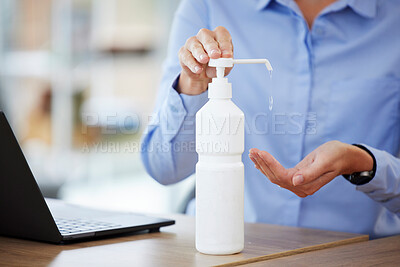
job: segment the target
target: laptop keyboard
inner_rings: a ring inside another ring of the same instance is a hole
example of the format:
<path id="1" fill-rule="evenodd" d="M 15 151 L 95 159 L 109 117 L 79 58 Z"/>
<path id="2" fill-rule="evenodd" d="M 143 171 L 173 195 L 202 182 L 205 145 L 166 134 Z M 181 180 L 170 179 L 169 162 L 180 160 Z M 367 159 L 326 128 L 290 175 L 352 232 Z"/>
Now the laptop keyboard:
<path id="1" fill-rule="evenodd" d="M 55 218 L 56 225 L 57 225 L 59 230 L 62 235 L 77 233 L 84 232 L 90 232 L 102 230 L 112 228 L 120 227 L 122 225 L 112 223 L 80 219 L 73 219 Z"/>

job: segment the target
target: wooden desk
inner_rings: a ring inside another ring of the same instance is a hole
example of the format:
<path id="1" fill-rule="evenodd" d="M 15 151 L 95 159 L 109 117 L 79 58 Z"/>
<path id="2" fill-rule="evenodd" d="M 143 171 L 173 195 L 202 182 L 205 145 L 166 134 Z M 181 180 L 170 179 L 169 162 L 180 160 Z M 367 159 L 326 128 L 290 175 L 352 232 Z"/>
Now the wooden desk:
<path id="1" fill-rule="evenodd" d="M 140 234 L 125 236 L 111 239 L 91 241 L 66 245 L 55 245 L 3 237 L 0 237 L 0 265 L 13 266 L 134 266 L 199 266 L 222 265 L 231 266 L 254 262 L 337 246 L 369 240 L 369 236 L 345 233 L 308 229 L 262 224 L 245 224 L 245 248 L 243 252 L 235 255 L 227 256 L 214 256 L 201 254 L 195 250 L 194 239 L 195 227 L 194 218 L 182 215 L 165 216 L 176 220 L 176 225 L 163 228 L 160 233 Z"/>
<path id="2" fill-rule="evenodd" d="M 351 244 L 319 251 L 305 253 L 277 259 L 254 263 L 248 265 L 248 267 L 275 266 L 339 266 L 400 266 L 400 235 L 392 237 L 383 238 L 355 244 Z"/>

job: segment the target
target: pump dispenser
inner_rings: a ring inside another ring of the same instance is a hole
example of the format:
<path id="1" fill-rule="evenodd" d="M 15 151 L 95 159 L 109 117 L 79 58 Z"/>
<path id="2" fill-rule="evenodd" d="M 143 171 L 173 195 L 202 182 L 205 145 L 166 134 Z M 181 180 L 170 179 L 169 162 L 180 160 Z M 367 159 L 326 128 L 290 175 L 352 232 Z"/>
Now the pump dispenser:
<path id="1" fill-rule="evenodd" d="M 210 59 L 209 66 L 216 67 L 216 76 L 208 86 L 208 93 L 209 101 L 196 113 L 196 151 L 198 155 L 198 162 L 196 166 L 196 249 L 200 252 L 207 254 L 224 255 L 238 253 L 244 249 L 244 166 L 242 160 L 242 154 L 244 150 L 244 113 L 231 101 L 232 95 L 232 86 L 224 76 L 226 67 L 231 67 L 235 64 L 265 64 L 271 74 L 273 68 L 267 59 L 243 59 L 221 58 L 219 59 Z"/>

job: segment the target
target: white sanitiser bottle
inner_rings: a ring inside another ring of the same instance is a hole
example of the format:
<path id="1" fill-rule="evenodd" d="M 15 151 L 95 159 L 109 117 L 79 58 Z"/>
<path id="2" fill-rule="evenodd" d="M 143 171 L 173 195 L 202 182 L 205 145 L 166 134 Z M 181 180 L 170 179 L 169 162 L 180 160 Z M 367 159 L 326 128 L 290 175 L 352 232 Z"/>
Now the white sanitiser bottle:
<path id="1" fill-rule="evenodd" d="M 242 162 L 242 154 L 244 150 L 244 113 L 231 101 L 232 95 L 232 87 L 227 78 L 224 78 L 225 68 L 231 67 L 235 64 L 249 64 L 258 63 L 265 64 L 271 73 L 272 67 L 267 59 L 245 59 L 219 58 L 221 59 L 210 59 L 209 66 L 216 67 L 217 77 L 213 79 L 208 88 L 209 101 L 196 113 L 196 151 L 198 155 L 198 162 L 196 166 L 196 248 L 199 252 L 218 255 L 233 254 L 242 251 L 244 247 L 244 166 Z"/>

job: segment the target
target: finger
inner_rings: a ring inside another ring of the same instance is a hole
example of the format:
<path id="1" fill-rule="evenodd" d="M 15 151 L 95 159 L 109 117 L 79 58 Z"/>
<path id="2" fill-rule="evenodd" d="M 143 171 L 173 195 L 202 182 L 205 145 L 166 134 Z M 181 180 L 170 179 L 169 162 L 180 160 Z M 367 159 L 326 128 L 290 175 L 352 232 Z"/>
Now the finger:
<path id="1" fill-rule="evenodd" d="M 293 190 L 289 190 L 298 196 L 302 198 L 309 196 L 308 195 L 300 191 Z"/>
<path id="2" fill-rule="evenodd" d="M 249 154 L 249 157 L 255 165 L 258 165 L 257 161 L 256 160 L 253 156 Z M 256 166 L 254 167 L 258 168 Z"/>
<path id="3" fill-rule="evenodd" d="M 302 185 L 295 187 L 299 190 L 305 194 L 310 195 L 314 194 L 316 192 L 324 186 L 331 181 L 338 175 L 336 172 L 331 171 L 324 174 L 317 179 L 307 184 Z"/>
<path id="4" fill-rule="evenodd" d="M 211 67 L 207 66 L 206 69 L 206 74 L 208 78 L 215 78 L 216 76 L 216 69 L 215 67 Z"/>
<path id="5" fill-rule="evenodd" d="M 209 60 L 209 58 L 207 54 L 202 45 L 196 37 L 192 37 L 188 39 L 185 44 L 185 48 L 190 52 L 191 52 L 193 56 L 199 63 L 206 64 Z"/>
<path id="6" fill-rule="evenodd" d="M 298 171 L 293 175 L 292 182 L 294 186 L 297 186 L 303 184 L 307 184 L 315 180 L 320 177 L 328 171 L 330 171 L 327 169 L 328 165 L 326 161 L 321 161 L 315 160 L 317 161 L 313 161 L 310 165 L 306 166 Z"/>
<path id="7" fill-rule="evenodd" d="M 259 155 L 256 155 L 255 158 L 260 168 L 263 172 L 266 177 L 273 183 L 286 188 L 286 186 L 282 184 L 281 183 L 279 177 L 276 177 L 276 176 L 265 163 L 260 157 Z"/>
<path id="8" fill-rule="evenodd" d="M 249 158 L 255 163 L 255 167 L 263 173 L 272 183 L 276 184 L 281 187 L 291 191 L 292 192 L 298 196 L 303 198 L 307 196 L 305 193 L 292 186 L 287 186 L 286 184 L 282 184 L 278 183 L 278 181 L 273 179 L 273 177 L 272 173 L 268 172 L 267 170 L 265 171 L 262 170 L 257 161 L 256 157 L 258 157 L 258 155 L 253 153 L 257 153 L 253 151 L 255 150 L 250 150 Z"/>
<path id="9" fill-rule="evenodd" d="M 251 148 L 249 151 L 249 155 L 253 155 L 253 156 L 257 155 L 260 150 L 256 148 Z"/>
<path id="10" fill-rule="evenodd" d="M 269 168 L 263 161 L 260 157 L 258 153 L 261 151 L 255 148 L 251 148 L 249 152 L 250 153 L 250 157 L 252 157 L 260 168 L 271 181 L 271 182 L 276 183 L 277 183 L 275 176 L 271 171 Z M 262 164 L 264 165 L 261 165 Z"/>
<path id="11" fill-rule="evenodd" d="M 275 177 L 280 178 L 285 178 L 286 174 L 287 176 L 287 171 L 271 154 L 265 151 L 260 151 L 257 153 L 261 159 L 264 163 L 264 164 L 268 166 L 268 167 L 275 176 Z"/>
<path id="12" fill-rule="evenodd" d="M 216 68 L 214 67 L 207 67 L 206 69 L 206 73 L 207 77 L 211 78 L 215 78 L 216 76 Z M 230 72 L 233 69 L 231 68 L 225 68 L 225 76 L 227 76 Z"/>
<path id="13" fill-rule="evenodd" d="M 187 66 L 185 67 L 189 68 L 192 73 L 199 74 L 201 73 L 203 69 L 201 65 L 197 62 L 191 53 L 185 48 L 181 48 L 179 52 L 179 57 L 182 67 Z"/>
<path id="14" fill-rule="evenodd" d="M 275 183 L 275 180 L 272 173 L 269 170 L 269 169 L 262 165 L 261 160 L 258 156 L 259 155 L 254 155 L 254 159 L 259 170 L 261 170 L 261 171 L 267 178 L 271 180 L 271 182 Z"/>
<path id="15" fill-rule="evenodd" d="M 259 151 L 258 153 L 261 163 L 259 163 L 263 168 L 264 169 L 268 169 L 270 173 L 272 173 L 274 181 L 272 181 L 280 186 L 289 190 L 297 194 L 298 194 L 300 190 L 297 190 L 292 184 L 291 180 L 292 176 L 288 174 L 288 170 L 283 167 L 272 155 L 265 151 Z"/>
<path id="16" fill-rule="evenodd" d="M 209 57 L 215 59 L 220 57 L 221 56 L 221 52 L 219 48 L 219 46 L 216 40 L 214 39 L 215 33 L 207 29 L 201 29 L 196 36 L 204 48 L 207 53 Z"/>
<path id="17" fill-rule="evenodd" d="M 255 159 L 251 157 L 250 158 L 254 164 L 254 167 L 265 175 L 258 164 L 256 160 L 257 159 Z"/>
<path id="18" fill-rule="evenodd" d="M 231 67 L 229 68 L 225 68 L 225 76 L 226 76 L 230 73 L 233 68 Z"/>
<path id="19" fill-rule="evenodd" d="M 219 47 L 221 51 L 221 56 L 227 58 L 232 58 L 233 56 L 233 47 L 231 35 L 227 29 L 221 26 L 219 26 L 214 30 L 215 34 L 215 38 L 218 43 Z"/>
<path id="20" fill-rule="evenodd" d="M 250 155 L 249 153 L 249 157 L 253 162 L 255 164 L 254 167 L 264 174 L 269 180 L 270 178 L 268 177 L 272 177 L 272 173 L 268 172 L 262 168 L 258 162 L 261 160 L 258 160 L 255 158 L 259 156 L 255 155 Z M 274 183 L 276 182 L 270 181 Z"/>
<path id="21" fill-rule="evenodd" d="M 259 170 L 268 178 L 269 174 L 266 172 L 264 170 L 260 165 L 257 159 L 255 157 L 251 159 L 253 160 L 252 161 L 255 163 L 255 167 Z"/>

